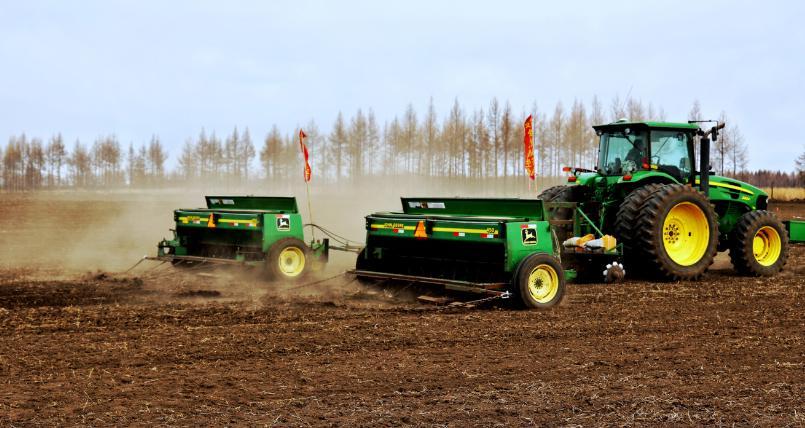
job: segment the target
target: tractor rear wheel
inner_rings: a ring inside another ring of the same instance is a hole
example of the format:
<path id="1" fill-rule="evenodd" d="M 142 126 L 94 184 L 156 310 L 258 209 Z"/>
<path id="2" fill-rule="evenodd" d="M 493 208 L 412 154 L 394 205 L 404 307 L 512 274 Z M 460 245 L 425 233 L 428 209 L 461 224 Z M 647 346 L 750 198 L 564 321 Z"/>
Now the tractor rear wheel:
<path id="1" fill-rule="evenodd" d="M 637 246 L 635 242 L 635 224 L 642 205 L 650 194 L 663 185 L 655 183 L 639 187 L 630 192 L 621 203 L 615 219 L 615 237 L 623 244 L 624 256 L 626 263 L 633 272 L 639 272 L 642 265 L 639 261 Z"/>
<path id="2" fill-rule="evenodd" d="M 729 252 L 732 263 L 737 272 L 744 275 L 759 276 L 771 276 L 782 270 L 787 260 L 788 252 L 788 238 L 785 228 L 775 214 L 764 210 L 759 210 L 746 213 L 740 217 L 729 238 Z"/>
<path id="3" fill-rule="evenodd" d="M 538 199 L 547 202 L 578 202 L 573 200 L 573 187 L 566 185 L 556 185 L 545 190 L 538 195 Z M 550 217 L 549 220 L 569 220 L 573 219 L 574 211 L 569 208 L 550 208 L 546 211 Z M 561 242 L 573 236 L 573 225 L 566 226 L 554 226 L 553 229 L 557 235 L 557 239 Z"/>
<path id="4" fill-rule="evenodd" d="M 572 187 L 567 185 L 558 185 L 549 188 L 540 193 L 537 198 L 543 201 L 550 202 L 574 202 L 572 196 Z M 566 208 L 549 209 L 549 213 L 556 219 L 565 220 L 572 218 L 573 210 Z"/>
<path id="5" fill-rule="evenodd" d="M 290 237 L 278 240 L 270 247 L 266 260 L 266 269 L 270 279 L 287 282 L 297 282 L 301 280 L 309 273 L 310 263 L 310 251 L 306 244 L 299 239 Z"/>
<path id="6" fill-rule="evenodd" d="M 712 263 L 715 256 L 718 239 L 718 229 L 715 211 L 706 196 L 689 186 L 678 184 L 661 185 L 650 192 L 640 206 L 635 227 L 632 250 L 634 258 L 641 260 L 645 265 L 645 272 L 652 272 L 658 279 L 675 280 L 692 280 L 700 278 Z"/>
<path id="7" fill-rule="evenodd" d="M 556 258 L 548 254 L 534 254 L 527 257 L 520 262 L 513 279 L 513 290 L 520 305 L 525 308 L 538 308 L 542 309 L 551 307 L 559 303 L 563 298 L 565 290 L 565 283 L 564 272 L 561 265 Z"/>

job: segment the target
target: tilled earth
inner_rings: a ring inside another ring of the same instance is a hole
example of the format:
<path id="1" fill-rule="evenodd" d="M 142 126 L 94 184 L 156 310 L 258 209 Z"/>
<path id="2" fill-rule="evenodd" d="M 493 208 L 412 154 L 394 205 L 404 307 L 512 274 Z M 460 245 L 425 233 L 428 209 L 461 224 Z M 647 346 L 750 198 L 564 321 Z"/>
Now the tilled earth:
<path id="1" fill-rule="evenodd" d="M 284 426 L 431 425 L 463 426 L 516 425 L 730 425 L 803 426 L 805 418 L 805 247 L 793 247 L 786 271 L 774 278 L 735 277 L 723 255 L 702 282 L 658 284 L 631 280 L 619 285 L 569 285 L 564 304 L 549 311 L 518 311 L 499 305 L 454 309 L 429 306 L 363 288 L 340 278 L 314 286 L 295 289 L 265 284 L 228 273 L 178 273 L 164 267 L 129 275 L 101 273 L 80 275 L 23 268 L 4 268 L 0 273 L 0 425 L 280 425 Z"/>

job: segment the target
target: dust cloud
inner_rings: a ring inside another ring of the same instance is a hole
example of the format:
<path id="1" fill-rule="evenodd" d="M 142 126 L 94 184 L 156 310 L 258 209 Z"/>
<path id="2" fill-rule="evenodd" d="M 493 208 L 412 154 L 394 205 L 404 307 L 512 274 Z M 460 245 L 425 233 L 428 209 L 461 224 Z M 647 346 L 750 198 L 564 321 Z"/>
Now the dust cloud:
<path id="1" fill-rule="evenodd" d="M 203 207 L 205 195 L 240 195 L 295 196 L 305 223 L 313 222 L 360 244 L 364 242 L 365 228 L 364 217 L 371 212 L 400 210 L 400 196 L 535 197 L 537 188 L 528 189 L 526 182 L 498 182 L 487 179 L 431 180 L 412 177 L 381 177 L 354 183 L 328 184 L 311 183 L 309 202 L 303 183 L 286 183 L 282 186 L 259 184 L 253 187 L 233 188 L 213 187 L 185 189 L 96 191 L 92 192 L 50 191 L 18 194 L 12 193 L 0 194 L 0 268 L 25 268 L 47 272 L 52 279 L 55 271 L 70 274 L 98 271 L 122 272 L 146 255 L 155 255 L 157 243 L 164 237 L 171 237 L 174 209 Z M 320 275 L 330 275 L 354 266 L 355 253 L 332 251 L 329 264 Z M 305 240 L 324 238 L 323 233 L 306 228 Z"/>

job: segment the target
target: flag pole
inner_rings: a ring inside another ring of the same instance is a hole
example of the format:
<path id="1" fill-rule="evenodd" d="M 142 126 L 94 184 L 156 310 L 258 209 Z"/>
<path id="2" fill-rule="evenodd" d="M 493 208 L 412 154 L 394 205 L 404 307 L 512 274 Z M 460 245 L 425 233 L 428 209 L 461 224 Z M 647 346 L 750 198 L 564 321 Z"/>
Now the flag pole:
<path id="1" fill-rule="evenodd" d="M 306 187 L 306 194 L 308 206 L 309 216 L 309 220 L 312 226 L 313 222 L 314 223 L 313 219 L 311 201 L 309 187 L 309 181 L 305 181 Z M 315 242 L 315 227 L 311 226 L 311 229 L 312 238 Z"/>
<path id="2" fill-rule="evenodd" d="M 312 205 L 310 196 L 309 183 L 311 176 L 311 172 L 309 164 L 309 154 L 307 148 L 303 140 L 307 136 L 301 128 L 299 134 L 300 149 L 301 149 L 304 159 L 304 167 L 303 178 L 305 182 L 307 203 L 308 207 L 309 221 L 311 225 L 311 232 L 312 240 L 315 241 L 315 230 L 312 211 Z"/>

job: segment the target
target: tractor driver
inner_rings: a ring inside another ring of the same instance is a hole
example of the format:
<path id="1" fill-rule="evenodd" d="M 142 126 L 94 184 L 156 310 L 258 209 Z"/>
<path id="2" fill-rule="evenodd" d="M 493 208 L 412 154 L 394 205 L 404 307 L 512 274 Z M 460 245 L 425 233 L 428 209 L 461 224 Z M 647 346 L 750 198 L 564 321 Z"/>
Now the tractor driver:
<path id="1" fill-rule="evenodd" d="M 625 159 L 628 161 L 631 161 L 638 165 L 642 164 L 642 160 L 645 155 L 645 145 L 642 138 L 637 138 L 634 143 L 632 147 L 627 154 Z"/>

